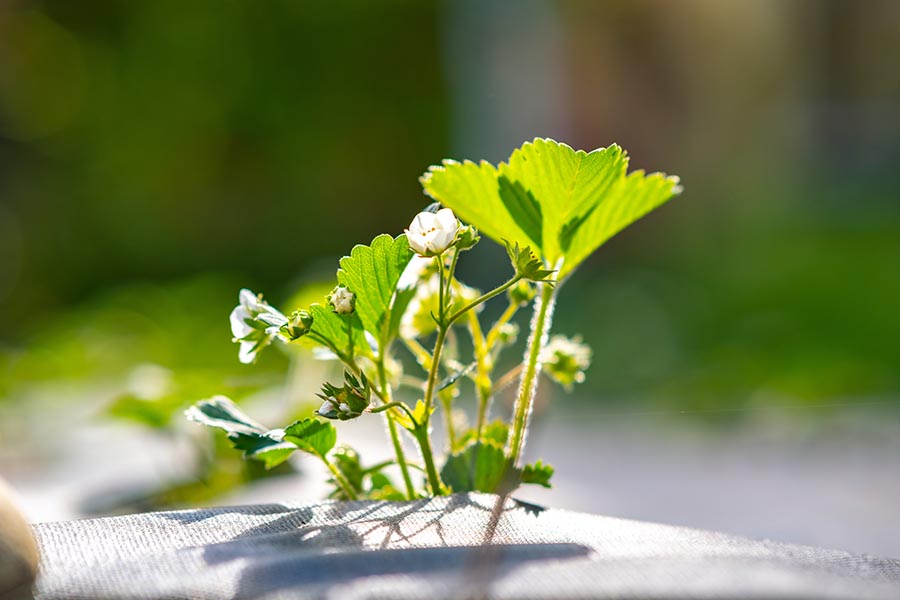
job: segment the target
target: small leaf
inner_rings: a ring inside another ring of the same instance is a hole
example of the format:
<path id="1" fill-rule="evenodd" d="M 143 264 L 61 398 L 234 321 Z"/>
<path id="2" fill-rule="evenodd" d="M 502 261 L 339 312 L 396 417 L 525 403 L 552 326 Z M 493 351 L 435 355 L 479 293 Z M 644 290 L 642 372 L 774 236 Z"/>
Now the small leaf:
<path id="1" fill-rule="evenodd" d="M 219 395 L 207 400 L 203 400 L 188 408 L 185 412 L 187 419 L 212 427 L 222 429 L 228 433 L 232 433 L 248 435 L 261 435 L 267 433 L 267 429 L 240 410 L 235 403 L 225 396 Z"/>
<path id="2" fill-rule="evenodd" d="M 521 483 L 526 484 L 536 484 L 548 488 L 552 487 L 550 480 L 556 470 L 553 467 L 538 460 L 533 464 L 524 466 L 521 475 Z"/>
<path id="3" fill-rule="evenodd" d="M 479 491 L 489 493 L 499 492 L 507 473 L 508 460 L 501 447 L 490 443 L 477 443 L 469 446 L 461 452 L 450 456 L 442 469 L 440 474 L 443 482 L 455 492 Z"/>
<path id="4" fill-rule="evenodd" d="M 186 410 L 185 414 L 188 419 L 208 426 L 224 430 L 233 447 L 243 451 L 245 458 L 263 461 L 268 470 L 282 463 L 297 449 L 295 445 L 284 442 L 282 430 L 268 430 L 241 411 L 231 400 L 224 396 L 216 396 L 208 400 L 201 401 Z"/>
<path id="5" fill-rule="evenodd" d="M 513 267 L 518 275 L 526 280 L 535 281 L 547 281 L 548 278 L 553 275 L 554 271 L 545 269 L 543 263 L 539 258 L 535 256 L 530 247 L 520 248 L 517 242 L 514 246 L 505 240 L 507 252 Z"/>
<path id="6" fill-rule="evenodd" d="M 284 429 L 284 440 L 292 443 L 302 450 L 324 458 L 335 445 L 337 436 L 334 426 L 330 423 L 311 418 L 307 418 L 296 422 Z"/>
<path id="7" fill-rule="evenodd" d="M 296 445 L 281 440 L 282 430 L 272 430 L 265 435 L 253 436 L 234 433 L 227 435 L 234 448 L 244 451 L 244 458 L 258 460 L 264 463 L 266 469 L 271 469 L 287 460 L 291 454 L 298 449 Z"/>
<path id="8" fill-rule="evenodd" d="M 390 327 L 386 327 L 385 320 L 395 294 L 397 285 L 406 266 L 413 257 L 405 234 L 395 238 L 385 233 L 375 238 L 370 246 L 358 245 L 353 248 L 349 256 L 343 257 L 340 261 L 340 268 L 337 273 L 338 281 L 356 294 L 356 309 L 364 329 L 383 342 Z"/>

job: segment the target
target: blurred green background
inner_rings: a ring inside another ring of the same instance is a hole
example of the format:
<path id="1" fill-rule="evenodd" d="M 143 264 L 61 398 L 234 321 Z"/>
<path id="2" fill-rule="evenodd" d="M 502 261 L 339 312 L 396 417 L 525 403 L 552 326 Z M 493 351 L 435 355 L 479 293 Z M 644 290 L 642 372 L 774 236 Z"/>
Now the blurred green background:
<path id="1" fill-rule="evenodd" d="M 331 278 L 338 257 L 383 231 L 397 234 L 426 202 L 416 177 L 443 157 L 500 160 L 525 140 L 545 135 L 587 150 L 617 141 L 631 153 L 633 167 L 679 174 L 686 192 L 607 244 L 575 276 L 562 293 L 555 330 L 582 334 L 595 351 L 595 362 L 571 403 L 596 411 L 598 424 L 613 414 L 691 414 L 711 427 L 731 426 L 760 408 L 810 406 L 813 412 L 787 410 L 780 418 L 801 421 L 813 413 L 840 420 L 858 407 L 888 405 L 873 418 L 897 423 L 900 376 L 900 3 L 893 1 L 550 1 L 362 2 L 240 1 L 8 0 L 0 3 L 0 316 L 0 462 L 14 478 L 23 445 L 58 429 L 42 423 L 62 405 L 77 406 L 92 419 L 123 398 L 169 398 L 166 410 L 140 405 L 137 420 L 165 429 L 176 407 L 222 390 L 237 396 L 276 384 L 289 363 L 275 352 L 249 369 L 238 364 L 225 319 L 242 285 L 261 292 L 282 309 L 304 282 Z M 460 273 L 475 285 L 488 286 L 506 274 L 503 252 L 484 243 Z M 165 393 L 134 393 L 140 364 L 165 374 Z M 47 469 L 62 451 L 37 445 L 30 464 Z"/>

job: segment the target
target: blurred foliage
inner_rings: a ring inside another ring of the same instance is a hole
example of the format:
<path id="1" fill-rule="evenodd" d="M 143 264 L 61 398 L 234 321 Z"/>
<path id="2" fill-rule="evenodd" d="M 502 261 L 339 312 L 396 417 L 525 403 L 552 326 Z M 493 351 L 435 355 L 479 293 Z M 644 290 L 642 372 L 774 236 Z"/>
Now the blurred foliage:
<path id="1" fill-rule="evenodd" d="M 555 331 L 583 335 L 595 356 L 581 395 L 627 410 L 638 403 L 682 409 L 717 409 L 767 403 L 896 397 L 900 389 L 900 274 L 900 177 L 896 168 L 900 154 L 900 3 L 827 1 L 811 3 L 530 0 L 511 10 L 501 2 L 308 2 L 61 0 L 15 0 L 0 4 L 0 402 L 28 410 L 29 390 L 54 381 L 112 387 L 112 414 L 167 431 L 183 405 L 221 391 L 238 400 L 282 382 L 290 360 L 274 352 L 252 368 L 238 365 L 225 322 L 240 287 L 271 290 L 279 301 L 301 287 L 301 274 L 319 271 L 331 282 L 338 257 L 381 232 L 398 233 L 425 201 L 416 177 L 443 158 L 487 158 L 540 134 L 586 149 L 618 142 L 631 150 L 633 168 L 660 168 L 683 175 L 684 195 L 603 247 L 562 292 Z M 330 284 L 278 305 L 286 311 L 320 300 Z M 497 278 L 484 267 L 461 275 L 478 286 Z M 490 265 L 503 249 L 476 248 Z"/>

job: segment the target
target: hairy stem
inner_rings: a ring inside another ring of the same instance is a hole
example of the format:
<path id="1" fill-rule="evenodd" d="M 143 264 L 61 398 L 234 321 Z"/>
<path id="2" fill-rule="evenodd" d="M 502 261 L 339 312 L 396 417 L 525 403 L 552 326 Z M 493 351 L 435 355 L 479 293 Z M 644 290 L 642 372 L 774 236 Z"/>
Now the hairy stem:
<path id="1" fill-rule="evenodd" d="M 390 411 L 387 411 L 385 415 L 389 434 L 406 489 L 408 499 L 414 499 L 415 495 L 415 489 L 410 476 L 405 454 L 400 437 L 396 422 Z M 384 350 L 379 355 L 378 362 L 378 374 L 381 387 L 384 392 L 383 402 L 385 406 L 400 405 L 412 419 L 412 415 L 407 407 L 400 403 L 391 402 L 391 388 L 387 381 L 386 371 L 384 363 Z"/>
<path id="2" fill-rule="evenodd" d="M 513 433 L 508 449 L 508 454 L 511 466 L 517 467 L 524 445 L 528 421 L 532 408 L 541 368 L 539 359 L 541 351 L 546 342 L 551 325 L 554 305 L 556 298 L 556 288 L 543 283 L 540 295 L 536 300 L 535 309 L 525 357 L 525 364 L 515 405 L 513 427 Z"/>

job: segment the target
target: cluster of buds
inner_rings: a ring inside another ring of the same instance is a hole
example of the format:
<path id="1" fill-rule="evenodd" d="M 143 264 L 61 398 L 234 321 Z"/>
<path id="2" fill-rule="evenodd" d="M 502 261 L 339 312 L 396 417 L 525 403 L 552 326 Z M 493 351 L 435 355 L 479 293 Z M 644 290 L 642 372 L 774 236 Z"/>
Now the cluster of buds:
<path id="1" fill-rule="evenodd" d="M 590 365 L 592 354 L 590 347 L 582 342 L 582 338 L 578 336 L 571 338 L 561 335 L 557 335 L 552 337 L 548 343 L 541 351 L 540 360 L 547 374 L 565 388 L 570 389 L 574 383 L 582 383 L 585 379 L 585 371 Z"/>
<path id="2" fill-rule="evenodd" d="M 360 373 L 358 378 L 348 371 L 344 371 L 344 386 L 338 387 L 326 382 L 322 387 L 322 391 L 318 396 L 324 401 L 320 408 L 316 411 L 318 415 L 329 419 L 348 420 L 358 417 L 369 407 L 371 400 L 371 387 L 364 373 Z"/>

